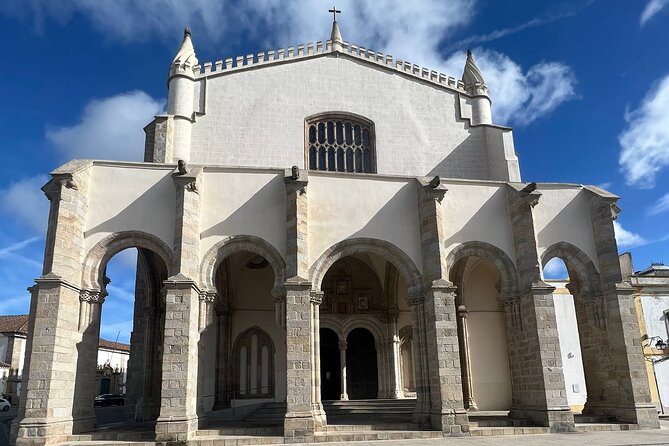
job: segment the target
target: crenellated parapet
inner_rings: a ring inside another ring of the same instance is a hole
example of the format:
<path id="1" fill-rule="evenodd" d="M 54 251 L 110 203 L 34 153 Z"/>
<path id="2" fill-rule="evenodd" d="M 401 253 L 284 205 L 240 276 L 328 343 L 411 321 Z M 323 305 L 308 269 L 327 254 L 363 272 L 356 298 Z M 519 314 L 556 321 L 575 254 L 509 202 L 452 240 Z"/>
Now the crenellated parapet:
<path id="1" fill-rule="evenodd" d="M 197 79 L 206 78 L 259 67 L 312 58 L 334 53 L 366 61 L 390 70 L 396 71 L 464 94 L 468 94 L 462 80 L 413 63 L 405 60 L 397 59 L 390 55 L 344 41 L 333 46 L 332 40 L 305 43 L 291 47 L 252 54 L 242 55 L 213 62 L 209 62 L 193 67 Z"/>

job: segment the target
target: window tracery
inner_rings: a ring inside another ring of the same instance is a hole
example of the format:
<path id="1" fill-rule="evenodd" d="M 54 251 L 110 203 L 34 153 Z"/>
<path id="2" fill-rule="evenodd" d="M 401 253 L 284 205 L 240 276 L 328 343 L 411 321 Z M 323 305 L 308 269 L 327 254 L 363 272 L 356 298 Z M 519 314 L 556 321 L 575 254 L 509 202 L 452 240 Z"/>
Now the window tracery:
<path id="1" fill-rule="evenodd" d="M 233 357 L 236 397 L 241 398 L 266 398 L 274 396 L 274 346 L 269 335 L 258 327 L 253 327 L 238 335 L 233 350 Z"/>
<path id="2" fill-rule="evenodd" d="M 374 134 L 373 124 L 363 118 L 341 114 L 328 114 L 314 117 L 307 121 L 306 132 L 306 139 L 307 162 L 310 170 L 330 171 L 356 173 L 372 173 L 376 171 L 375 161 Z"/>

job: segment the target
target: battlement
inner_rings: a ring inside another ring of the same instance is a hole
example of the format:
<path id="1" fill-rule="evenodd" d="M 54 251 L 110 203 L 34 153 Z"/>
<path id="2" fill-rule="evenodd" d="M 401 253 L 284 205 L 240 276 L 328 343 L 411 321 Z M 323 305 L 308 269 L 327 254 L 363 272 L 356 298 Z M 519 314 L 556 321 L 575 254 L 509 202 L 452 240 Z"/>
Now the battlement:
<path id="1" fill-rule="evenodd" d="M 320 41 L 313 43 L 302 44 L 295 47 L 281 48 L 255 54 L 248 54 L 195 66 L 194 71 L 197 78 L 204 78 L 260 66 L 283 63 L 290 60 L 305 59 L 325 54 L 339 52 L 355 58 L 362 59 L 395 71 L 466 94 L 465 86 L 462 81 L 451 76 L 399 59 L 394 59 L 392 55 L 386 54 L 345 42 L 341 43 L 342 51 L 333 49 L 332 40 L 327 40 L 326 42 Z"/>

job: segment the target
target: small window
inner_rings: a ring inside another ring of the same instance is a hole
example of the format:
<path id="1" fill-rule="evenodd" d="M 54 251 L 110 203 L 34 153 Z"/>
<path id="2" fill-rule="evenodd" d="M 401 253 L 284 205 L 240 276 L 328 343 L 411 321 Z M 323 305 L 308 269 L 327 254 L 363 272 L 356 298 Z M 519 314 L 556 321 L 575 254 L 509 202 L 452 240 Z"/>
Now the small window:
<path id="1" fill-rule="evenodd" d="M 347 114 L 323 114 L 308 119 L 306 123 L 305 142 L 305 148 L 306 164 L 310 170 L 338 172 L 372 173 L 376 172 L 374 139 L 374 130 L 372 122 L 361 117 Z"/>

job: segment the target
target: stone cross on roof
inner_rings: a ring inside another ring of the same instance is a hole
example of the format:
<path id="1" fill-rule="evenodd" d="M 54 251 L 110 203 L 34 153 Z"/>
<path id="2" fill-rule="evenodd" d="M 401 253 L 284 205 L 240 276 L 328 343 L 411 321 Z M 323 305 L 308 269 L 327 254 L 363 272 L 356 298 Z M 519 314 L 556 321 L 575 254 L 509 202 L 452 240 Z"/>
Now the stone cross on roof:
<path id="1" fill-rule="evenodd" d="M 336 6 L 332 6 L 334 7 L 327 12 L 329 12 L 333 13 L 333 22 L 336 22 L 336 15 L 337 13 L 341 13 L 341 11 L 336 9 Z"/>

